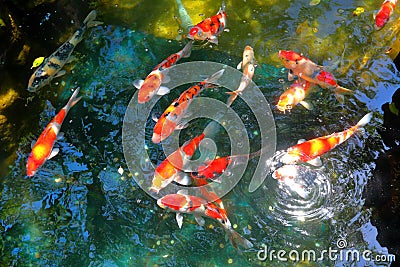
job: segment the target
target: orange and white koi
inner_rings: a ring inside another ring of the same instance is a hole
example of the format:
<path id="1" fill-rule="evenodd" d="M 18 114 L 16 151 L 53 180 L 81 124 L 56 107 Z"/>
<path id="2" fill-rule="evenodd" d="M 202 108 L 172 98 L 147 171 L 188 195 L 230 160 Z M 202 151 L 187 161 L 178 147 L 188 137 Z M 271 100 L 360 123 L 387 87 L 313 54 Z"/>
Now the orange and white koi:
<path id="1" fill-rule="evenodd" d="M 182 58 L 186 58 L 190 56 L 193 41 L 189 41 L 182 50 L 178 52 L 171 55 L 156 66 L 148 76 L 143 80 L 135 80 L 132 84 L 139 90 L 138 95 L 138 102 L 143 103 L 147 102 L 152 99 L 155 94 L 162 95 L 169 93 L 170 89 L 167 87 L 160 85 L 169 79 L 165 76 L 167 71 L 170 67 L 174 65 Z"/>
<path id="2" fill-rule="evenodd" d="M 253 247 L 253 244 L 234 230 L 230 221 L 227 216 L 227 211 L 211 202 L 209 202 L 202 198 L 188 195 L 185 191 L 181 190 L 176 194 L 170 194 L 158 199 L 157 203 L 161 208 L 176 212 L 176 218 L 179 228 L 181 228 L 183 223 L 183 214 L 193 214 L 198 224 L 202 226 L 205 224 L 204 217 L 208 217 L 219 222 L 225 230 L 230 241 L 233 246 L 238 249 L 239 246 L 248 249 Z"/>
<path id="3" fill-rule="evenodd" d="M 180 171 L 184 168 L 185 164 L 193 155 L 197 149 L 202 140 L 206 137 L 213 135 L 216 130 L 218 124 L 211 122 L 205 129 L 202 134 L 190 140 L 185 142 L 182 146 L 171 154 L 162 162 L 158 166 L 155 171 L 154 176 L 152 182 L 151 190 L 157 193 L 166 186 L 173 181 L 183 184 L 187 185 L 187 182 L 183 182 L 182 176 L 179 175 Z"/>
<path id="4" fill-rule="evenodd" d="M 294 75 L 311 83 L 317 84 L 323 88 L 333 90 L 337 98 L 341 102 L 343 102 L 343 94 L 349 94 L 354 92 L 337 84 L 334 76 L 330 73 L 324 70 L 323 66 L 318 65 L 309 59 L 295 52 L 286 50 L 279 50 L 278 56 L 281 60 L 285 68 L 289 69 L 288 80 L 293 80 Z"/>
<path id="5" fill-rule="evenodd" d="M 312 105 L 304 100 L 307 95 L 309 94 L 310 90 L 310 83 L 301 79 L 298 79 L 281 95 L 278 102 L 276 106 L 278 110 L 284 113 L 287 109 L 290 112 L 294 107 L 295 106 L 300 103 L 302 105 L 306 108 L 310 110 L 312 109 Z"/>
<path id="6" fill-rule="evenodd" d="M 47 58 L 44 61 L 32 75 L 29 80 L 27 90 L 31 92 L 35 92 L 41 88 L 49 83 L 53 78 L 58 77 L 65 74 L 65 70 L 61 70 L 64 65 L 68 62 L 73 51 L 76 46 L 83 38 L 83 36 L 87 29 L 96 26 L 100 25 L 103 23 L 98 21 L 94 21 L 96 17 L 96 11 L 92 10 L 85 19 L 82 26 L 77 30 L 71 38 L 62 45 L 52 54 Z"/>
<path id="7" fill-rule="evenodd" d="M 189 39 L 202 41 L 206 40 L 212 43 L 218 44 L 218 38 L 217 36 L 221 34 L 224 30 L 226 26 L 226 14 L 225 9 L 226 7 L 224 2 L 222 2 L 222 5 L 217 14 L 211 17 L 206 19 L 192 27 L 189 32 L 188 37 Z"/>
<path id="8" fill-rule="evenodd" d="M 229 107 L 237 97 L 240 94 L 247 88 L 251 81 L 254 74 L 255 69 L 254 60 L 254 52 L 252 47 L 248 46 L 246 46 L 243 53 L 243 57 L 242 61 L 238 64 L 237 68 L 239 69 L 243 69 L 243 75 L 241 79 L 240 84 L 237 90 L 231 92 L 227 92 L 230 96 L 227 102 L 227 106 Z"/>
<path id="9" fill-rule="evenodd" d="M 385 0 L 382 4 L 379 11 L 374 16 L 375 24 L 375 28 L 378 30 L 382 28 L 383 28 L 390 18 L 396 6 L 397 2 L 397 0 Z"/>
<path id="10" fill-rule="evenodd" d="M 306 162 L 313 165 L 317 166 L 321 166 L 322 164 L 319 158 L 322 155 L 336 147 L 338 145 L 343 143 L 355 133 L 358 129 L 363 127 L 368 124 L 372 117 L 372 113 L 368 113 L 354 126 L 344 131 L 313 139 L 308 141 L 300 142 L 297 145 L 293 146 L 286 150 L 285 154 L 281 157 L 280 161 L 285 164 L 295 164 L 301 162 Z"/>
<path id="11" fill-rule="evenodd" d="M 174 100 L 172 104 L 168 107 L 157 121 L 153 131 L 152 142 L 155 143 L 159 143 L 164 140 L 172 134 L 175 129 L 179 129 L 184 127 L 180 123 L 194 97 L 198 95 L 205 89 L 209 88 L 214 87 L 218 80 L 224 73 L 224 68 L 203 81 L 196 84 L 183 92 L 178 98 Z"/>
<path id="12" fill-rule="evenodd" d="M 54 144 L 58 137 L 60 130 L 62 124 L 70 108 L 74 106 L 82 97 L 77 97 L 79 92 L 79 88 L 77 88 L 72 95 L 68 102 L 58 113 L 46 127 L 39 137 L 36 142 L 33 146 L 26 165 L 27 173 L 29 177 L 33 176 L 40 167 L 49 159 L 53 157 L 58 154 L 59 150 L 58 148 L 53 148 Z"/>

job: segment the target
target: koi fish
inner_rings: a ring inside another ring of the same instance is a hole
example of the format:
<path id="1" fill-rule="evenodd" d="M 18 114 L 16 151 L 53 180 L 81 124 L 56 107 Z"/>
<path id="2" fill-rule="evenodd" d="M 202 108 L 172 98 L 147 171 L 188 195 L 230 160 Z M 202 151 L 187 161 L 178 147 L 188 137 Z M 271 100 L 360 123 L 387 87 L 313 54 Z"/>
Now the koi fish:
<path id="1" fill-rule="evenodd" d="M 253 244 L 234 230 L 227 216 L 226 210 L 197 196 L 189 196 L 183 189 L 174 194 L 170 194 L 158 199 L 157 203 L 160 207 L 177 213 L 176 218 L 179 228 L 181 228 L 183 223 L 183 217 L 182 213 L 187 214 L 193 214 L 197 223 L 201 226 L 205 225 L 204 217 L 208 217 L 217 221 L 220 223 L 226 232 L 231 243 L 237 250 L 239 245 L 240 246 L 246 249 L 252 248 Z"/>
<path id="2" fill-rule="evenodd" d="M 100 25 L 103 23 L 98 21 L 93 21 L 96 17 L 96 11 L 92 10 L 85 19 L 82 26 L 77 30 L 71 38 L 62 45 L 52 54 L 47 58 L 44 61 L 32 75 L 29 80 L 27 90 L 31 92 L 35 92 L 44 86 L 50 83 L 53 78 L 61 76 L 65 74 L 65 70 L 61 70 L 64 65 L 68 62 L 73 51 L 76 46 L 83 38 L 83 36 L 87 29 L 96 26 Z"/>
<path id="3" fill-rule="evenodd" d="M 224 2 L 222 2 L 222 5 L 219 10 L 217 14 L 211 17 L 206 19 L 192 27 L 189 32 L 188 38 L 194 40 L 198 40 L 202 41 L 206 40 L 212 43 L 218 44 L 218 40 L 217 36 L 221 34 L 224 30 L 226 26 L 226 14 L 225 10 L 226 6 Z"/>
<path id="4" fill-rule="evenodd" d="M 392 14 L 396 6 L 397 2 L 397 0 L 385 0 L 382 4 L 380 8 L 380 9 L 376 15 L 374 15 L 375 24 L 375 28 L 378 30 L 385 26 Z"/>
<path id="5" fill-rule="evenodd" d="M 333 90 L 338 100 L 341 102 L 344 100 L 342 94 L 349 94 L 354 92 L 337 84 L 334 76 L 330 73 L 324 70 L 323 66 L 318 65 L 302 55 L 292 51 L 280 50 L 278 56 L 281 60 L 285 68 L 289 69 L 288 78 L 289 81 L 293 80 L 295 75 L 311 83 L 317 84 L 323 88 Z"/>
<path id="6" fill-rule="evenodd" d="M 175 129 L 181 129 L 186 126 L 180 124 L 180 122 L 187 110 L 194 97 L 198 95 L 205 89 L 213 87 L 217 82 L 217 80 L 224 74 L 224 68 L 203 81 L 198 83 L 186 90 L 176 99 L 173 102 L 164 112 L 159 119 L 154 119 L 157 121 L 155 126 L 153 130 L 152 143 L 159 143 L 164 140 L 169 136 L 170 136 Z"/>
<path id="7" fill-rule="evenodd" d="M 187 185 L 185 177 L 180 176 L 179 173 L 183 168 L 185 164 L 193 155 L 199 146 L 200 142 L 206 137 L 213 135 L 217 130 L 218 123 L 212 122 L 205 128 L 202 134 L 190 140 L 185 142 L 179 149 L 175 151 L 171 154 L 162 162 L 158 166 L 155 171 L 154 176 L 152 182 L 151 190 L 157 193 L 166 186 L 173 181 L 175 181 L 181 184 Z"/>
<path id="8" fill-rule="evenodd" d="M 254 52 L 252 47 L 248 46 L 246 46 L 243 53 L 243 57 L 242 61 L 238 64 L 237 68 L 239 69 L 243 69 L 243 75 L 241 79 L 240 84 L 237 90 L 231 92 L 227 92 L 230 96 L 227 101 L 227 106 L 229 107 L 237 97 L 240 94 L 247 88 L 251 81 L 254 74 L 255 69 L 254 60 Z"/>
<path id="9" fill-rule="evenodd" d="M 354 126 L 344 131 L 306 141 L 301 141 L 296 145 L 289 148 L 282 157 L 280 161 L 285 164 L 296 164 L 300 162 L 306 162 L 317 167 L 322 165 L 320 158 L 318 157 L 322 155 L 336 147 L 336 146 L 341 144 L 353 135 L 358 129 L 363 127 L 368 124 L 372 117 L 372 113 L 368 113 Z"/>
<path id="10" fill-rule="evenodd" d="M 190 41 L 183 49 L 178 52 L 171 55 L 156 66 L 148 76 L 143 80 L 134 80 L 133 85 L 139 90 L 138 95 L 138 102 L 143 103 L 147 102 L 156 94 L 160 95 L 164 95 L 170 92 L 170 88 L 160 85 L 169 78 L 165 76 L 165 72 L 172 66 L 176 64 L 181 58 L 186 58 L 190 56 L 193 41 Z"/>
<path id="11" fill-rule="evenodd" d="M 76 98 L 79 92 L 79 88 L 77 88 L 72 95 L 68 102 L 58 113 L 46 127 L 39 137 L 36 142 L 33 146 L 26 165 L 27 173 L 28 177 L 32 177 L 41 166 L 49 159 L 53 157 L 58 154 L 59 150 L 58 148 L 53 148 L 55 142 L 59 137 L 60 129 L 63 122 L 70 108 L 74 106 L 81 98 L 81 97 Z"/>
<path id="12" fill-rule="evenodd" d="M 294 82 L 280 97 L 278 102 L 276 106 L 278 110 L 284 113 L 287 109 L 290 112 L 293 108 L 295 106 L 300 103 L 302 105 L 306 108 L 310 110 L 312 109 L 312 105 L 304 100 L 307 95 L 309 94 L 310 88 L 310 83 L 301 79 L 299 79 Z"/>

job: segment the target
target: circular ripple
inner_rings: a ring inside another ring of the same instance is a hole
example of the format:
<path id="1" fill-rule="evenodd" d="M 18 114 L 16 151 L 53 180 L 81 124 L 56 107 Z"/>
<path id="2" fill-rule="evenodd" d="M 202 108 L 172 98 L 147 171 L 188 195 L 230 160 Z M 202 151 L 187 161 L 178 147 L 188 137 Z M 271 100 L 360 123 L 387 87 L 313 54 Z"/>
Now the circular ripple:
<path id="1" fill-rule="evenodd" d="M 325 173 L 307 166 L 299 165 L 285 165 L 277 170 L 284 171 L 291 173 L 290 177 L 285 177 L 278 181 L 277 179 L 278 185 L 274 193 L 274 198 L 275 200 L 270 209 L 275 217 L 284 224 L 290 224 L 295 221 L 309 221 L 318 220 L 331 217 L 331 209 L 330 205 L 331 193 L 331 184 Z"/>

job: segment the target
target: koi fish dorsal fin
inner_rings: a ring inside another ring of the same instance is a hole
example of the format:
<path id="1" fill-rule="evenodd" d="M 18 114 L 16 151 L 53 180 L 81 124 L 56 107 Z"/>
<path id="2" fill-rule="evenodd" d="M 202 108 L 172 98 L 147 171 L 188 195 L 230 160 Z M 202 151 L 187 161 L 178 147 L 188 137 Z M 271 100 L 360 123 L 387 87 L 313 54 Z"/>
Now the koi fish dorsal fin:
<path id="1" fill-rule="evenodd" d="M 181 230 L 182 227 L 183 221 L 183 215 L 180 213 L 176 213 L 176 219 L 178 226 Z"/>
<path id="2" fill-rule="evenodd" d="M 297 144 L 300 144 L 306 142 L 306 140 L 304 139 L 299 139 L 297 142 Z"/>

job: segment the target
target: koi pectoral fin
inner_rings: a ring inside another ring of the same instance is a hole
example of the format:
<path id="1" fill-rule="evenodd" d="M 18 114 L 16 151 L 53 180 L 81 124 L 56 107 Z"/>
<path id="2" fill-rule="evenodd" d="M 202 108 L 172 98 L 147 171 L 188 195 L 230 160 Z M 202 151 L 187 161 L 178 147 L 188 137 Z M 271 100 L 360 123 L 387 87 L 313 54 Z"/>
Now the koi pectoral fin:
<path id="1" fill-rule="evenodd" d="M 176 219 L 178 226 L 181 230 L 182 227 L 183 221 L 183 215 L 181 213 L 177 213 L 176 215 Z"/>
<path id="2" fill-rule="evenodd" d="M 53 148 L 53 149 L 47 159 L 50 159 L 57 155 L 59 152 L 59 148 Z"/>
<path id="3" fill-rule="evenodd" d="M 215 36 L 211 36 L 208 40 L 208 41 L 217 45 L 218 45 L 218 38 Z"/>
<path id="4" fill-rule="evenodd" d="M 242 60 L 237 66 L 237 68 L 239 71 L 242 67 L 242 62 L 243 64 Z"/>
<path id="5" fill-rule="evenodd" d="M 304 101 L 300 101 L 300 104 L 304 107 L 309 110 L 313 110 L 313 106 L 310 102 Z"/>
<path id="6" fill-rule="evenodd" d="M 289 70 L 288 73 L 288 81 L 293 81 L 296 75 L 293 74 L 292 70 Z"/>
<path id="7" fill-rule="evenodd" d="M 307 163 L 313 166 L 318 167 L 322 166 L 322 162 L 320 158 L 318 157 L 309 161 L 307 161 Z"/>
<path id="8" fill-rule="evenodd" d="M 63 132 L 59 132 L 56 138 L 57 141 L 62 139 L 64 137 L 64 133 Z"/>
<path id="9" fill-rule="evenodd" d="M 196 221 L 200 226 L 204 226 L 205 222 L 204 218 L 203 218 L 200 216 L 194 215 Z"/>
<path id="10" fill-rule="evenodd" d="M 55 78 L 62 76 L 66 74 L 66 71 L 64 70 L 62 70 L 58 72 L 54 77 Z"/>
<path id="11" fill-rule="evenodd" d="M 157 92 L 157 96 L 158 95 L 162 96 L 167 94 L 171 91 L 170 90 L 168 87 L 164 86 L 160 86 L 160 87 Z"/>
<path id="12" fill-rule="evenodd" d="M 133 83 L 132 83 L 135 88 L 140 89 L 144 82 L 144 80 L 142 80 L 138 79 L 138 80 L 133 81 Z"/>

